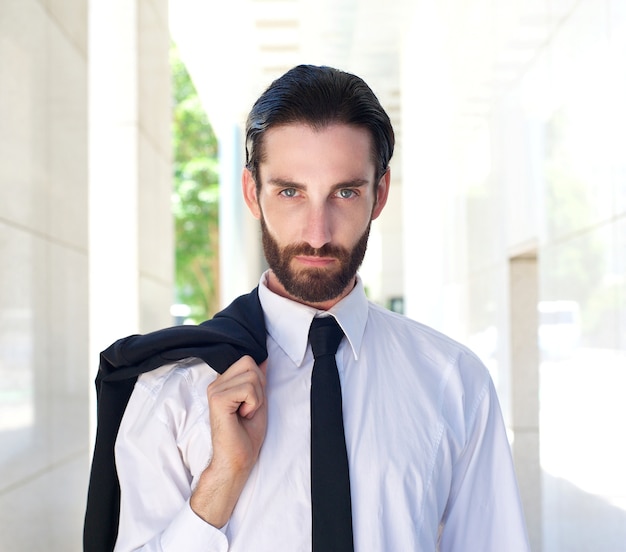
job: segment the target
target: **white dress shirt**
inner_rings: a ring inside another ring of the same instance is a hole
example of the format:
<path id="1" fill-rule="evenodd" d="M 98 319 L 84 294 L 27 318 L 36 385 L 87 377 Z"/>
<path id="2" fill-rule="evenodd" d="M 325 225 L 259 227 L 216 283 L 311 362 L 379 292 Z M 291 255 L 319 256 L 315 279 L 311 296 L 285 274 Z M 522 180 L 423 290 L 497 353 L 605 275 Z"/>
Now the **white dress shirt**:
<path id="1" fill-rule="evenodd" d="M 494 387 L 485 367 L 472 352 L 434 330 L 368 302 L 360 278 L 352 292 L 330 310 L 346 334 L 336 356 L 342 388 L 345 431 L 350 470 L 355 552 L 467 552 L 527 552 L 529 548 L 508 441 Z M 190 509 L 189 498 L 212 455 L 206 388 L 217 374 L 197 358 L 162 367 L 139 377 L 120 426 L 115 453 L 121 489 L 121 515 L 116 551 L 138 550 L 173 552 L 306 552 L 311 550 L 310 457 L 310 378 L 314 359 L 307 341 L 309 325 L 318 311 L 269 292 L 263 276 L 258 290 L 266 321 L 269 359 L 267 375 L 268 429 L 260 455 L 227 526 L 220 531 L 206 523 Z"/>

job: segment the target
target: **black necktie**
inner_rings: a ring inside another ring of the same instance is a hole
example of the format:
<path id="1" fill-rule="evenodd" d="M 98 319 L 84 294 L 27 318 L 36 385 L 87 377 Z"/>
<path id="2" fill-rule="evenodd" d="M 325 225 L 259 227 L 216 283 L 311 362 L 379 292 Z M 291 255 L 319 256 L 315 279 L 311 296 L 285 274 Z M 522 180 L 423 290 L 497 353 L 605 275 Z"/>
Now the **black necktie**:
<path id="1" fill-rule="evenodd" d="M 311 464 L 313 552 L 344 552 L 353 550 L 352 522 L 349 472 L 342 413 L 342 401 L 340 384 L 335 357 L 337 349 L 343 337 L 343 333 L 333 316 L 314 318 L 310 328 L 309 337 L 315 361 L 314 362 L 311 385 Z"/>

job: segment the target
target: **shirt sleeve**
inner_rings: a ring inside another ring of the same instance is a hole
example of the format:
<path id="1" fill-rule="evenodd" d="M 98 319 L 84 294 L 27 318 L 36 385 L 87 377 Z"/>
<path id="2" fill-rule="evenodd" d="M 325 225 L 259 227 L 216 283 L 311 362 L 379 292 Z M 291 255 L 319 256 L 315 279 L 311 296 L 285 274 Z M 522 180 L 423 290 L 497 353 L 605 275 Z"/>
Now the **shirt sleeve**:
<path id="1" fill-rule="evenodd" d="M 469 413 L 465 448 L 453 467 L 450 493 L 440 532 L 440 552 L 459 552 L 467 550 L 479 550 L 483 552 L 530 552 L 525 523 L 510 449 L 499 404 L 491 378 L 486 373 L 486 381 Z"/>
<path id="2" fill-rule="evenodd" d="M 140 550 L 146 552 L 227 552 L 228 542 L 223 532 L 208 524 L 193 512 L 189 504 L 195 475 L 208 463 L 210 452 L 210 435 L 202 422 L 207 412 L 199 406 L 190 384 L 181 373 L 173 374 L 162 371 L 137 382 L 126 409 L 116 441 L 115 456 L 121 491 L 119 532 L 115 548 L 116 552 Z M 201 466 L 192 456 L 204 455 Z M 189 441 L 201 444 L 190 450 Z"/>

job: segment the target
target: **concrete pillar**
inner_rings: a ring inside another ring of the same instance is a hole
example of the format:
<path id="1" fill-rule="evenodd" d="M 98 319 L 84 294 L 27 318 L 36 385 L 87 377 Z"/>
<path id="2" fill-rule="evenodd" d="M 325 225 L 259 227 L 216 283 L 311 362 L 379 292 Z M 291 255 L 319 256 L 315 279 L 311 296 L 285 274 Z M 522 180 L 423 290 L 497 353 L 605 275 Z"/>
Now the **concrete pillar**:
<path id="1" fill-rule="evenodd" d="M 541 471 L 539 449 L 539 378 L 538 323 L 538 280 L 536 251 L 532 251 L 510 258 L 509 269 L 511 352 L 511 427 L 514 437 L 512 451 L 515 464 L 532 548 L 533 552 L 540 552 L 542 547 L 542 506 Z"/>
<path id="2" fill-rule="evenodd" d="M 170 136 L 169 39 L 166 2 L 145 0 L 131 1 L 116 0 L 105 3 L 97 1 L 90 2 L 89 80 L 90 100 L 89 154 L 90 312 L 92 341 L 97 349 L 125 333 L 150 330 L 170 323 L 169 310 L 173 294 L 173 226 L 170 207 L 171 195 Z"/>
<path id="3" fill-rule="evenodd" d="M 243 149 L 242 133 L 237 124 L 218 126 L 218 134 L 220 157 L 220 226 L 219 230 L 220 246 L 220 304 L 225 306 L 238 296 L 249 291 L 257 283 L 262 269 L 262 254 L 260 250 L 260 238 L 259 223 L 250 215 L 243 199 L 241 187 L 241 173 L 245 163 Z"/>
<path id="4" fill-rule="evenodd" d="M 92 0 L 89 5 L 89 303 L 91 377 L 95 376 L 99 352 L 114 340 L 127 334 L 152 330 L 172 324 L 169 308 L 173 301 L 173 222 L 171 212 L 171 171 L 169 37 L 166 0 Z"/>

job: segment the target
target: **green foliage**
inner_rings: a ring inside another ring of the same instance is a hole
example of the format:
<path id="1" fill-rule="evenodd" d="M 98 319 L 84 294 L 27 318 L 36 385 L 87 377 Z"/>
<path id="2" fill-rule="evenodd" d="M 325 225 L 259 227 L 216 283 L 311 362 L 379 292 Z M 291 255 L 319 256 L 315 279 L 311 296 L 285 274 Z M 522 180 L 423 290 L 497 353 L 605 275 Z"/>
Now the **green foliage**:
<path id="1" fill-rule="evenodd" d="M 178 302 L 188 305 L 191 309 L 191 319 L 201 321 L 213 315 L 218 308 L 219 288 L 218 214 L 219 210 L 218 151 L 217 140 L 203 108 L 194 85 L 178 54 L 176 47 L 172 46 L 170 51 L 173 103 L 173 121 L 172 126 L 174 189 L 172 205 L 175 222 L 176 293 Z"/>

